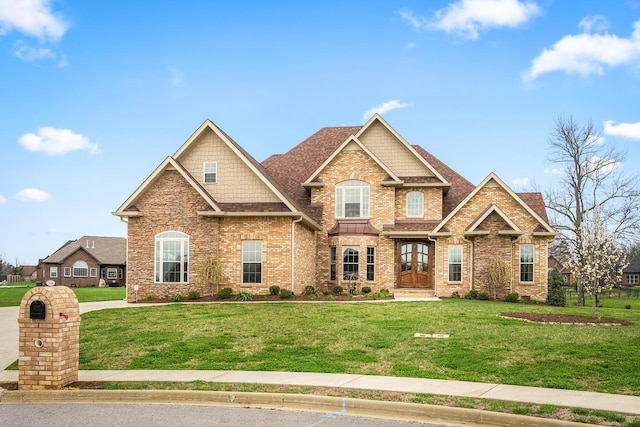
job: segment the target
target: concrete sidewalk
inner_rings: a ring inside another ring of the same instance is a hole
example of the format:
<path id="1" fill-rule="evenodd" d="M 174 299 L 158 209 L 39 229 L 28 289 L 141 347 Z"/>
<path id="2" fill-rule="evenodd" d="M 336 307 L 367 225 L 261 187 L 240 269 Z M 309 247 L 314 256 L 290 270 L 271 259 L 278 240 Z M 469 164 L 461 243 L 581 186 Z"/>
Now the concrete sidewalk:
<path id="1" fill-rule="evenodd" d="M 177 382 L 202 381 L 223 383 L 241 383 L 331 387 L 400 392 L 433 394 L 474 398 L 491 399 L 518 402 L 605 410 L 629 414 L 640 415 L 640 397 L 590 392 L 459 381 L 361 375 L 288 372 L 236 371 L 160 370 L 111 370 L 107 371 L 79 371 L 79 381 L 129 382 L 138 381 L 162 381 Z M 0 371 L 0 381 L 18 381 L 18 371 Z"/>
<path id="2" fill-rule="evenodd" d="M 298 386 L 317 386 L 445 395 L 551 405 L 606 410 L 629 414 L 640 415 L 640 397 L 590 392 L 458 381 L 361 375 L 287 372 L 164 370 L 111 370 L 109 371 L 79 371 L 79 381 L 170 381 L 181 382 L 198 380 L 212 382 L 297 385 Z M 0 366 L 3 369 L 18 359 L 18 307 L 0 308 Z M 128 304 L 124 301 L 80 303 L 80 313 L 107 308 L 132 308 L 149 305 Z M 0 374 L 0 381 L 18 381 L 18 372 L 2 370 Z"/>

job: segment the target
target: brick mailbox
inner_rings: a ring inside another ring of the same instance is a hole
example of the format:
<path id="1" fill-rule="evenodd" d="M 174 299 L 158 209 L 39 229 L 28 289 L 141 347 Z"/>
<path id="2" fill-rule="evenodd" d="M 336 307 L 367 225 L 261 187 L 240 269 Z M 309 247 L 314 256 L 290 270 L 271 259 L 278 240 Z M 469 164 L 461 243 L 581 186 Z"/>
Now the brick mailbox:
<path id="1" fill-rule="evenodd" d="M 18 321 L 19 325 L 19 365 L 18 388 L 22 390 L 57 390 L 78 379 L 79 351 L 79 336 L 80 316 L 78 300 L 71 289 L 63 286 L 34 287 L 25 294 L 21 302 Z"/>

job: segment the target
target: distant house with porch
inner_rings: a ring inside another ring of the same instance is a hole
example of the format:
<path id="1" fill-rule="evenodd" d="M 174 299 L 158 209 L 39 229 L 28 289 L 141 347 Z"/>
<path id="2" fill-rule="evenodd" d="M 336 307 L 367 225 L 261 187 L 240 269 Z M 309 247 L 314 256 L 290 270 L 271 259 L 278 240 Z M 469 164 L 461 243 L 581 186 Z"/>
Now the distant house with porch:
<path id="1" fill-rule="evenodd" d="M 73 287 L 80 287 L 99 286 L 101 278 L 107 286 L 124 286 L 126 282 L 126 251 L 127 243 L 126 238 L 118 237 L 84 236 L 76 240 L 70 240 L 55 252 L 40 261 L 37 272 L 37 280 L 43 283 L 51 281 L 58 285 Z"/>

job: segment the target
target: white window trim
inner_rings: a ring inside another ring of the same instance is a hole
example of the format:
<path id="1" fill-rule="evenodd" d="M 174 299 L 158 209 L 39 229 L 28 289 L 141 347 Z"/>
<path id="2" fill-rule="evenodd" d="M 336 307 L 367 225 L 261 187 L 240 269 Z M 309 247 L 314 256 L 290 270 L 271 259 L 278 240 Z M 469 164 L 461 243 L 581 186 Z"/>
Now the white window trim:
<path id="1" fill-rule="evenodd" d="M 116 279 L 117 277 L 117 268 L 107 268 L 107 272 L 106 274 L 108 279 Z"/>
<path id="2" fill-rule="evenodd" d="M 462 269 L 463 261 L 463 250 L 462 245 L 458 244 L 452 244 L 448 246 L 448 268 L 447 272 L 448 274 L 447 278 L 449 283 L 462 283 L 463 273 Z M 460 280 L 451 280 L 451 265 L 460 265 Z M 460 254 L 460 260 L 452 263 L 451 257 L 452 259 L 452 254 L 451 250 L 454 248 L 459 248 Z"/>
<path id="3" fill-rule="evenodd" d="M 72 268 L 70 267 L 63 267 L 63 276 L 66 277 L 71 277 L 72 273 Z"/>
<path id="4" fill-rule="evenodd" d="M 406 216 L 409 218 L 420 218 L 424 217 L 424 194 L 419 191 L 412 191 L 407 193 L 406 200 Z M 419 209 L 419 213 L 410 213 L 412 210 L 411 206 L 410 201 L 412 195 L 415 196 L 419 196 L 420 199 L 419 204 L 415 204 Z"/>
<path id="5" fill-rule="evenodd" d="M 154 283 L 189 283 L 189 236 L 184 233 L 176 231 L 166 231 L 156 235 L 154 238 Z M 179 261 L 179 281 L 177 282 L 164 281 L 163 279 L 164 273 L 164 264 L 168 261 L 161 258 L 164 250 L 164 244 L 168 242 L 180 242 L 180 255 L 181 259 Z M 187 265 L 185 270 L 185 261 Z M 184 259 L 186 256 L 186 262 Z"/>
<path id="6" fill-rule="evenodd" d="M 53 278 L 57 278 L 58 276 L 58 267 L 56 266 L 51 266 L 50 268 L 49 277 Z"/>
<path id="7" fill-rule="evenodd" d="M 370 185 L 364 181 L 354 180 L 349 180 L 338 183 L 335 188 L 335 214 L 336 218 L 370 218 Z M 358 201 L 360 208 L 359 216 L 346 216 L 346 194 L 347 190 L 357 190 L 359 193 Z"/>
<path id="8" fill-rule="evenodd" d="M 376 258 L 377 256 L 376 251 L 377 253 L 376 248 L 375 246 L 367 246 L 366 259 L 366 281 L 368 281 L 375 282 L 377 273 L 376 268 Z M 369 251 L 372 250 L 373 252 L 373 261 L 369 263 Z M 373 276 L 373 278 L 369 279 L 369 266 L 372 266 L 373 270 L 372 272 Z"/>
<path id="9" fill-rule="evenodd" d="M 518 275 L 520 283 L 531 284 L 535 282 L 535 246 L 532 244 L 521 244 L 519 250 L 519 268 Z M 522 280 L 522 265 L 531 265 L 531 280 Z M 522 251 L 524 247 L 531 247 L 531 262 L 523 262 L 523 255 Z"/>
<path id="10" fill-rule="evenodd" d="M 76 261 L 73 265 L 73 277 L 89 277 L 89 269 L 88 265 L 85 261 L 79 260 L 80 261 Z M 76 270 L 86 270 L 86 274 L 76 274 L 80 272 Z"/>
<path id="11" fill-rule="evenodd" d="M 342 279 L 346 281 L 350 281 L 354 279 L 345 277 L 346 273 L 345 265 L 356 265 L 356 270 L 355 272 L 357 276 L 358 281 L 360 277 L 360 247 L 356 245 L 347 245 L 342 247 L 341 261 L 342 269 Z M 346 263 L 345 261 L 346 251 L 350 249 L 355 250 L 357 254 L 358 260 L 357 258 L 357 263 Z"/>
<path id="12" fill-rule="evenodd" d="M 242 259 L 241 282 L 244 285 L 259 285 L 263 283 L 264 273 L 264 244 L 262 240 L 242 240 Z M 245 281 L 245 277 L 244 270 L 245 264 L 259 264 L 260 268 L 260 280 L 255 282 L 251 281 Z M 259 242 L 259 250 L 255 251 L 250 249 L 249 244 L 254 244 Z M 251 254 L 257 254 L 259 259 L 252 259 Z M 245 259 L 247 255 L 251 259 Z M 247 244 L 247 247 L 244 245 Z"/>
<path id="13" fill-rule="evenodd" d="M 97 268 L 93 267 L 91 268 L 90 269 L 90 277 L 97 277 Z"/>
<path id="14" fill-rule="evenodd" d="M 203 165 L 203 182 L 206 184 L 216 184 L 218 181 L 218 179 L 217 162 L 204 162 Z M 214 181 L 207 181 L 206 179 L 208 174 L 213 174 Z"/>

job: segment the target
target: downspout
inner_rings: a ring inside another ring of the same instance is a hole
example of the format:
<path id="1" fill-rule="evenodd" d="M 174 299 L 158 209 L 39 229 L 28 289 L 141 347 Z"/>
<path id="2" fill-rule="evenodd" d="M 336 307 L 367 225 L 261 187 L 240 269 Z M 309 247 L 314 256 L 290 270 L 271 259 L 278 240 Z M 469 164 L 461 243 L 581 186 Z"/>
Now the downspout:
<path id="1" fill-rule="evenodd" d="M 294 290 L 295 268 L 295 263 L 294 259 L 295 255 L 295 224 L 302 221 L 303 217 L 301 215 L 299 218 L 292 221 L 291 226 L 291 291 L 293 294 Z"/>
<path id="2" fill-rule="evenodd" d="M 474 276 L 474 269 L 473 271 L 474 263 L 474 245 L 473 241 L 466 239 L 463 234 L 462 240 L 467 243 L 469 244 L 470 250 L 469 248 L 470 256 L 469 254 L 470 261 L 469 265 L 470 271 L 470 280 L 469 278 L 470 286 L 470 290 L 474 289 L 474 284 L 473 280 Z"/>

